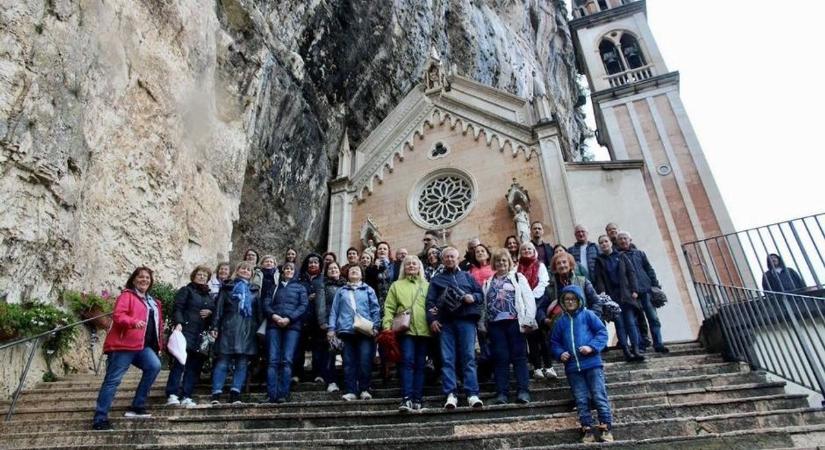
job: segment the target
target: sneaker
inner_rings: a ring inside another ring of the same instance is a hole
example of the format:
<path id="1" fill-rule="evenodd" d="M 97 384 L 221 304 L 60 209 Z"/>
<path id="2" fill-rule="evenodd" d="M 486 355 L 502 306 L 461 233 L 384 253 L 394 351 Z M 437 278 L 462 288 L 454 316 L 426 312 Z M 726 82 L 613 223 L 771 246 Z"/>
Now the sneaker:
<path id="1" fill-rule="evenodd" d="M 212 405 L 216 405 L 220 404 L 220 393 L 213 393 L 211 396 L 210 402 Z"/>
<path id="2" fill-rule="evenodd" d="M 533 373 L 533 377 L 537 379 L 543 379 L 545 378 L 544 373 L 542 369 L 535 369 Z"/>
<path id="3" fill-rule="evenodd" d="M 314 378 L 314 382 L 319 384 L 323 384 L 325 381 L 322 377 L 318 376 Z"/>
<path id="4" fill-rule="evenodd" d="M 526 404 L 530 403 L 531 399 L 530 394 L 527 392 L 519 392 L 517 396 L 517 403 L 522 404 Z"/>
<path id="5" fill-rule="evenodd" d="M 508 403 L 508 398 L 507 396 L 503 394 L 499 394 L 492 400 L 491 404 L 494 405 L 502 405 Z"/>
<path id="6" fill-rule="evenodd" d="M 166 406 L 177 406 L 181 405 L 181 403 L 177 395 L 171 394 L 173 395 L 169 395 L 166 404 Z"/>
<path id="7" fill-rule="evenodd" d="M 445 409 L 455 409 L 457 406 L 458 400 L 454 393 L 450 393 L 447 397 L 447 399 L 444 406 Z"/>
<path id="8" fill-rule="evenodd" d="M 593 434 L 592 429 L 589 427 L 583 427 L 581 430 L 582 433 L 581 442 L 586 444 L 588 443 L 592 443 L 596 442 L 595 437 Z"/>
<path id="9" fill-rule="evenodd" d="M 93 423 L 93 427 L 92 425 L 93 430 L 100 431 L 107 431 L 112 430 L 112 426 L 108 420 L 104 420 L 102 421 Z"/>
<path id="10" fill-rule="evenodd" d="M 230 395 L 229 402 L 232 404 L 242 404 L 240 393 L 235 391 L 230 391 Z"/>
<path id="11" fill-rule="evenodd" d="M 367 391 L 362 391 L 360 394 L 360 399 L 363 400 L 370 400 L 372 399 L 372 395 Z"/>
<path id="12" fill-rule="evenodd" d="M 413 409 L 413 405 L 411 400 L 407 399 L 403 400 L 402 400 L 398 408 L 399 412 L 411 412 Z"/>
<path id="13" fill-rule="evenodd" d="M 135 418 L 142 419 L 151 418 L 151 414 L 150 414 L 143 408 L 131 408 L 125 412 L 124 417 L 129 418 Z"/>
<path id="14" fill-rule="evenodd" d="M 423 410 L 424 408 L 421 402 L 413 402 L 412 405 L 412 410 L 415 412 L 419 412 Z"/>
<path id="15" fill-rule="evenodd" d="M 478 408 L 483 407 L 483 403 L 480 398 L 476 395 L 473 395 L 468 398 L 468 405 L 474 408 Z"/>
<path id="16" fill-rule="evenodd" d="M 197 403 L 190 398 L 184 398 L 180 403 L 181 406 L 185 408 L 192 408 L 197 406 Z"/>
<path id="17" fill-rule="evenodd" d="M 608 425 L 600 425 L 597 427 L 600 433 L 599 442 L 614 442 L 614 438 L 610 429 Z"/>
<path id="18" fill-rule="evenodd" d="M 291 382 L 294 384 L 296 384 L 300 382 L 300 378 L 296 376 L 294 376 L 291 378 Z"/>
<path id="19" fill-rule="evenodd" d="M 331 383 L 327 386 L 326 392 L 331 393 L 338 392 L 339 390 L 339 388 L 335 382 Z"/>
<path id="20" fill-rule="evenodd" d="M 357 397 L 354 393 L 347 393 L 342 396 L 342 398 L 343 400 L 348 401 L 353 401 L 358 399 L 358 395 Z"/>
<path id="21" fill-rule="evenodd" d="M 288 400 L 284 397 L 279 397 L 274 400 L 274 403 L 278 404 L 282 404 L 286 402 Z"/>
<path id="22" fill-rule="evenodd" d="M 550 379 L 555 379 L 559 378 L 555 370 L 551 367 L 544 369 L 544 374 L 545 378 Z"/>
<path id="23" fill-rule="evenodd" d="M 656 351 L 654 352 L 666 354 L 670 353 L 670 351 L 667 347 L 662 346 L 654 349 Z"/>

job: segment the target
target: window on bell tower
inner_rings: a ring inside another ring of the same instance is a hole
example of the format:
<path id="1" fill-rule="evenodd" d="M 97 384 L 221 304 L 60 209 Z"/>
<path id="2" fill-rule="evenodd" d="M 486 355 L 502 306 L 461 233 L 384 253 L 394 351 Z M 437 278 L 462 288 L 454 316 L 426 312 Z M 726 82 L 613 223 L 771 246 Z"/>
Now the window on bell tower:
<path id="1" fill-rule="evenodd" d="M 606 70 L 608 75 L 620 73 L 626 70 L 619 52 L 614 43 L 607 39 L 603 39 L 599 46 L 599 51 Z"/>
<path id="2" fill-rule="evenodd" d="M 622 53 L 627 63 L 628 69 L 635 69 L 646 65 L 644 56 L 636 38 L 629 34 L 624 33 L 622 36 L 620 42 Z"/>

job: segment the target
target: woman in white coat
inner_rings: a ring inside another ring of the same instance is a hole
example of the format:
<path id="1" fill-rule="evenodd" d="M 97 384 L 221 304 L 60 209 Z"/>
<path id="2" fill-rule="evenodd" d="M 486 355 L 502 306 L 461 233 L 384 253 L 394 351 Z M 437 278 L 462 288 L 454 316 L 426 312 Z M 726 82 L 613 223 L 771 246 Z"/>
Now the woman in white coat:
<path id="1" fill-rule="evenodd" d="M 492 262 L 495 272 L 483 285 L 484 301 L 482 312 L 481 325 L 486 328 L 491 346 L 497 394 L 493 404 L 508 403 L 510 368 L 511 363 L 515 373 L 517 384 L 517 403 L 530 403 L 529 384 L 529 371 L 527 363 L 527 344 L 525 335 L 537 329 L 535 318 L 536 308 L 534 296 L 526 277 L 514 270 L 514 264 L 507 249 L 499 249 L 493 254 Z"/>

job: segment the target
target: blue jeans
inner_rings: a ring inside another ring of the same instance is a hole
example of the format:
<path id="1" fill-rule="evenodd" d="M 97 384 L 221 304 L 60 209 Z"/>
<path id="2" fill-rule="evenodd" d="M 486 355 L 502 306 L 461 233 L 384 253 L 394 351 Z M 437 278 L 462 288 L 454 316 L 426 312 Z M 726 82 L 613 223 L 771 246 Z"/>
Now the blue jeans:
<path id="1" fill-rule="evenodd" d="M 513 319 L 492 322 L 488 323 L 488 332 L 491 345 L 493 361 L 495 369 L 495 379 L 497 394 L 506 396 L 509 392 L 510 365 L 512 364 L 516 378 L 518 392 L 529 392 L 529 370 L 527 364 L 527 348 L 525 336 L 520 331 L 518 320 Z"/>
<path id="2" fill-rule="evenodd" d="M 344 368 L 345 388 L 347 393 L 357 394 L 369 390 L 370 386 L 373 358 L 375 354 L 375 344 L 373 338 L 359 334 L 343 334 L 339 336 L 343 343 L 343 350 L 342 355 Z"/>
<path id="3" fill-rule="evenodd" d="M 179 363 L 177 359 L 170 355 L 170 370 L 165 391 L 166 396 L 175 395 L 185 398 L 191 398 L 195 387 L 200 377 L 200 373 L 206 358 L 197 351 L 193 351 L 187 350 L 187 358 L 185 366 Z M 181 383 L 181 376 L 183 379 Z"/>
<path id="4" fill-rule="evenodd" d="M 442 323 L 440 341 L 443 364 L 442 369 L 442 380 L 444 395 L 456 394 L 457 385 L 456 376 L 456 358 L 460 361 L 462 368 L 464 387 L 468 396 L 478 395 L 479 389 L 474 348 L 476 337 L 476 322 L 472 320 L 457 319 L 452 321 Z"/>
<path id="5" fill-rule="evenodd" d="M 627 356 L 629 351 L 639 349 L 639 340 L 640 340 L 636 318 L 636 308 L 624 303 L 621 306 L 621 314 L 616 317 L 614 321 L 618 338 L 618 343 Z M 628 346 L 628 338 L 630 342 L 630 346 Z"/>
<path id="6" fill-rule="evenodd" d="M 651 299 L 651 293 L 640 294 L 641 303 L 644 315 L 650 328 L 654 349 L 659 349 L 663 347 L 661 331 L 661 326 L 656 309 L 652 304 Z M 643 350 L 647 347 L 642 342 Z"/>
<path id="7" fill-rule="evenodd" d="M 266 333 L 268 348 L 267 389 L 269 400 L 284 399 L 289 396 L 292 373 L 292 367 L 295 350 L 300 339 L 300 331 L 286 328 L 269 328 Z"/>
<path id="8" fill-rule="evenodd" d="M 143 372 L 132 403 L 132 408 L 144 408 L 152 385 L 161 369 L 161 362 L 154 350 L 149 347 L 139 351 L 115 351 L 108 354 L 106 373 L 98 395 L 94 417 L 94 423 L 102 422 L 108 419 L 108 415 L 119 385 L 130 366 L 133 365 Z"/>
<path id="9" fill-rule="evenodd" d="M 596 367 L 579 372 L 573 371 L 567 372 L 567 378 L 573 392 L 580 421 L 581 427 L 593 427 L 593 422 L 590 407 L 592 401 L 597 410 L 600 424 L 607 425 L 609 430 L 612 424 L 612 417 L 610 404 L 607 394 L 603 369 L 602 367 Z"/>
<path id="10" fill-rule="evenodd" d="M 402 359 L 399 372 L 401 384 L 401 393 L 403 399 L 421 402 L 423 398 L 423 391 L 425 374 L 424 373 L 429 338 L 422 336 L 412 336 L 402 335 L 398 338 L 400 346 Z"/>
<path id="11" fill-rule="evenodd" d="M 228 372 L 230 364 L 234 365 L 233 382 L 230 390 L 239 393 L 241 392 L 245 383 L 246 379 L 249 357 L 244 354 L 233 354 L 223 355 L 218 356 L 214 367 L 212 385 L 212 394 L 221 394 Z"/>

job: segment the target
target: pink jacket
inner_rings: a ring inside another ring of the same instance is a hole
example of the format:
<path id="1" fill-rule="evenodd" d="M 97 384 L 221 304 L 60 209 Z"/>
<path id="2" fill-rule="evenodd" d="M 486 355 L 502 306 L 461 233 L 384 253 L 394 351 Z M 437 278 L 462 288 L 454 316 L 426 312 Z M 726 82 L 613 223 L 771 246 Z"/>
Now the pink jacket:
<path id="1" fill-rule="evenodd" d="M 149 309 L 145 302 L 132 289 L 125 289 L 117 298 L 112 316 L 113 324 L 104 342 L 104 352 L 121 351 L 138 351 L 144 348 L 146 328 L 137 329 L 136 325 L 138 321 L 148 322 Z M 157 313 L 156 322 L 159 348 L 162 352 L 164 348 L 163 333 L 163 321 L 161 307 L 159 303 L 155 301 Z"/>

